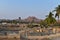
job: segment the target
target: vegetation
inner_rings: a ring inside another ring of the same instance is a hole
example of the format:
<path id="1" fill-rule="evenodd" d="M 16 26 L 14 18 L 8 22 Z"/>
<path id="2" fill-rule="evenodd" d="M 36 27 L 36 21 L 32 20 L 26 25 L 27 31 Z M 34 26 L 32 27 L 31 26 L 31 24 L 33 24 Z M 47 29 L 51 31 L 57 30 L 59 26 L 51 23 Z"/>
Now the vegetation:
<path id="1" fill-rule="evenodd" d="M 45 28 L 44 27 L 46 28 L 56 23 L 56 20 L 53 16 L 52 12 L 50 12 L 49 15 L 46 16 L 45 20 L 40 22 L 40 23 L 41 28 Z"/>
<path id="2" fill-rule="evenodd" d="M 46 27 L 44 28 L 48 27 L 47 23 L 44 22 L 46 21 L 41 21 L 40 24 L 41 29 L 42 28 Z"/>
<path id="3" fill-rule="evenodd" d="M 59 4 L 57 8 L 56 6 L 56 9 L 52 12 L 56 12 L 55 17 L 58 17 L 58 21 L 59 21 L 60 11 L 60 6 Z"/>
<path id="4" fill-rule="evenodd" d="M 51 11 L 45 20 L 44 20 L 46 24 L 47 22 L 47 25 L 50 25 L 56 23 L 56 20 L 53 16 L 52 12 Z"/>
<path id="5" fill-rule="evenodd" d="M 52 11 L 56 13 L 55 14 L 55 18 L 53 17 L 54 15 L 54 14 L 51 13 L 53 12 L 48 13 L 50 14 L 46 16 L 45 20 L 40 23 L 40 24 L 42 28 L 42 25 L 46 27 L 47 25 L 47 27 L 51 25 L 58 25 L 60 24 L 56 22 L 56 19 L 54 19 L 57 17 L 58 17 L 58 21 L 59 23 L 60 12 L 60 5 L 57 6 L 59 7 L 54 8 L 56 9 Z"/>

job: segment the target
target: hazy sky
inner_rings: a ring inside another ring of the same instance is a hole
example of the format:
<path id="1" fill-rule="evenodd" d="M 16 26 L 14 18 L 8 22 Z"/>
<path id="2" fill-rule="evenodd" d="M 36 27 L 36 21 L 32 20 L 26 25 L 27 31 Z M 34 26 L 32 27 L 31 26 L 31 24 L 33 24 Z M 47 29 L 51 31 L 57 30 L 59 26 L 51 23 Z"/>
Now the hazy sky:
<path id="1" fill-rule="evenodd" d="M 48 15 L 48 13 L 54 9 L 56 8 L 54 7 L 58 7 L 56 6 L 60 4 L 60 0 L 0 0 L 0 18 L 2 18 L 6 19 L 4 18 L 9 19 L 14 19 L 20 17 L 25 18 L 29 16 L 36 16 L 36 17 L 41 19 L 45 18 L 46 15 Z"/>

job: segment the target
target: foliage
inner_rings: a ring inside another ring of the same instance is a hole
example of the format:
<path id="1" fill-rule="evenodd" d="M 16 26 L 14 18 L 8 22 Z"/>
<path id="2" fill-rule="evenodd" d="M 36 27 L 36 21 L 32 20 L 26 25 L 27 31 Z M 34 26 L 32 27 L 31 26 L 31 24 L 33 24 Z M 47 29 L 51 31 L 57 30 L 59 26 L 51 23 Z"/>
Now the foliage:
<path id="1" fill-rule="evenodd" d="M 47 23 L 48 25 L 56 23 L 56 20 L 53 16 L 52 12 L 51 11 L 45 20 L 44 19 L 45 23 Z"/>
<path id="2" fill-rule="evenodd" d="M 60 6 L 59 4 L 57 8 L 56 6 L 56 9 L 52 12 L 56 12 L 55 17 L 59 17 L 58 18 L 59 21 L 60 11 Z"/>

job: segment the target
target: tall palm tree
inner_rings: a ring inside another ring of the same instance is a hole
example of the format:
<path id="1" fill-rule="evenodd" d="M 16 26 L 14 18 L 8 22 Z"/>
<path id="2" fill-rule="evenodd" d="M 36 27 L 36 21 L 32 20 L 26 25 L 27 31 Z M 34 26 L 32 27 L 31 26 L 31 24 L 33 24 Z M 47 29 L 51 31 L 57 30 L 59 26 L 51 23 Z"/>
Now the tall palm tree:
<path id="1" fill-rule="evenodd" d="M 58 8 L 57 6 L 53 12 L 56 12 L 55 17 L 58 17 L 58 21 L 59 21 L 60 11 L 60 5 L 58 5 Z"/>
<path id="2" fill-rule="evenodd" d="M 57 21 L 56 20 L 53 16 L 52 12 L 51 11 L 45 20 L 44 20 L 48 25 L 53 24 Z"/>

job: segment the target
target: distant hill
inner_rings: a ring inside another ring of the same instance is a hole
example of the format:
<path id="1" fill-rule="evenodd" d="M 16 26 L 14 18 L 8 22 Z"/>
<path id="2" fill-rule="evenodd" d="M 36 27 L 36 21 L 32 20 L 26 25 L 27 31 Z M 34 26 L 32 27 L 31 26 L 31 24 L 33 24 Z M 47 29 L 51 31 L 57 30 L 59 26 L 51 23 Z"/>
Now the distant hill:
<path id="1" fill-rule="evenodd" d="M 40 22 L 42 20 L 40 19 L 39 19 L 33 16 L 30 16 L 25 19 L 24 20 L 28 22 Z"/>

